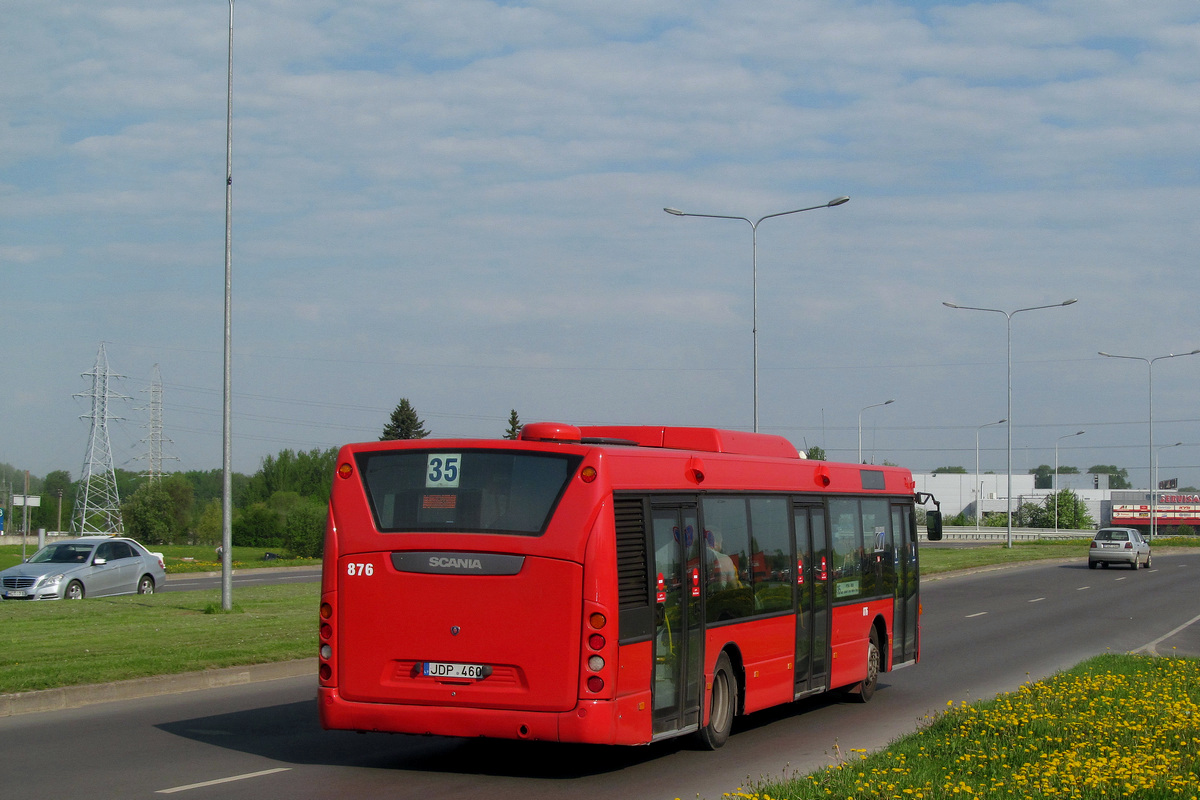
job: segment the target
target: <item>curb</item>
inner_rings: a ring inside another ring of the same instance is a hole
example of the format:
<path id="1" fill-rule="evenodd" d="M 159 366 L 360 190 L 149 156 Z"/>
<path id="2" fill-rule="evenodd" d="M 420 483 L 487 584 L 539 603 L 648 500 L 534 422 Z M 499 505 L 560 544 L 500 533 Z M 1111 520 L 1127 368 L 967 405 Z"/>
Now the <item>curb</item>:
<path id="1" fill-rule="evenodd" d="M 305 676 L 316 678 L 317 659 L 312 658 L 292 661 L 206 670 L 174 675 L 165 675 L 100 684 L 73 686 L 19 693 L 0 694 L 0 717 L 67 709 L 107 702 L 129 700 L 162 695 L 247 684 L 262 681 Z"/>

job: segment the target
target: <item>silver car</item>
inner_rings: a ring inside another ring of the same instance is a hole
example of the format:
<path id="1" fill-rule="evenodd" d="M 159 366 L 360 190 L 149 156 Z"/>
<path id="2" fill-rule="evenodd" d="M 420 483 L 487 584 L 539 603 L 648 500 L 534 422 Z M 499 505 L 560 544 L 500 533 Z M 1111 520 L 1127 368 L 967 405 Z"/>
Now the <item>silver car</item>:
<path id="1" fill-rule="evenodd" d="M 46 545 L 25 562 L 0 572 L 0 598 L 7 600 L 77 599 L 122 594 L 151 594 L 166 578 L 162 554 L 152 553 L 132 539 L 103 536 L 94 536 L 61 541 Z"/>
<path id="2" fill-rule="evenodd" d="M 1149 568 L 1151 564 L 1151 550 L 1150 545 L 1135 528 L 1102 528 L 1096 532 L 1089 547 L 1088 566 L 1093 569 L 1100 565 L 1107 566 L 1114 563 L 1124 564 L 1135 570 L 1142 566 Z"/>

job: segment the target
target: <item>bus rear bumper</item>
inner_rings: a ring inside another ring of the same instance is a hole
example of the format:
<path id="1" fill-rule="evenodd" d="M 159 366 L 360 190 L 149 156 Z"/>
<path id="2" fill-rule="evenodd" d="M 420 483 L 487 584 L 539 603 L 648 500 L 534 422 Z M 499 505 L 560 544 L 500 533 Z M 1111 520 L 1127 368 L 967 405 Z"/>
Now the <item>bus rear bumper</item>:
<path id="1" fill-rule="evenodd" d="M 500 709 L 462 708 L 347 701 L 332 687 L 319 687 L 318 696 L 320 723 L 324 729 L 460 737 L 477 737 L 605 744 L 645 744 L 649 739 L 649 726 L 642 736 L 630 726 L 621 724 L 620 702 L 609 700 L 580 701 L 574 709 L 566 712 L 546 712 Z"/>

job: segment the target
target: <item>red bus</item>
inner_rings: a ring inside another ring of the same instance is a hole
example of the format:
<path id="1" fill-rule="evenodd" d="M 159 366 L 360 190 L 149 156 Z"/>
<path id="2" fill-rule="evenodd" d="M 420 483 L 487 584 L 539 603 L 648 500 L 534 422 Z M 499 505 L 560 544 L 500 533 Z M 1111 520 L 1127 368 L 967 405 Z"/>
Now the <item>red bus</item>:
<path id="1" fill-rule="evenodd" d="M 325 729 L 633 745 L 691 733 L 710 749 L 725 743 L 734 717 L 837 688 L 865 702 L 875 691 L 879 673 L 916 662 L 919 656 L 919 588 L 915 506 L 914 483 L 907 469 L 805 460 L 783 437 L 715 429 L 637 426 L 575 427 L 554 422 L 524 425 L 518 440 L 402 440 L 347 445 L 341 449 L 330 500 L 319 618 L 319 710 Z M 940 513 L 928 511 L 929 538 L 940 538 Z"/>

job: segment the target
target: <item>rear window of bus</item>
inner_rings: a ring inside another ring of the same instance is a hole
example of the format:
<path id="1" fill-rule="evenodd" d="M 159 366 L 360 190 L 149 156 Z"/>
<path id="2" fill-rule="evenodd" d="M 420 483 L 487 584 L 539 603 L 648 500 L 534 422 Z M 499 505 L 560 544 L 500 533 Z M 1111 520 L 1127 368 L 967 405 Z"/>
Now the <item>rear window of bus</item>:
<path id="1" fill-rule="evenodd" d="M 356 459 L 377 529 L 385 533 L 429 531 L 438 532 L 477 532 L 540 535 L 544 530 L 566 486 L 581 461 L 582 456 L 520 451 L 455 450 L 407 450 L 358 453 Z"/>

